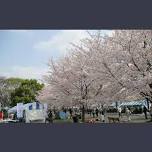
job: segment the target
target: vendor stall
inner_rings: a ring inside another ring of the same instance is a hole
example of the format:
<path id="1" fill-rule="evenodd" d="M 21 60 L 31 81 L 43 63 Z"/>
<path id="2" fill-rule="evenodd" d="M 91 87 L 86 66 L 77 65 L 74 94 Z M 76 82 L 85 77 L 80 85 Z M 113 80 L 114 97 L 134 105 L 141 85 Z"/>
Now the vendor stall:
<path id="1" fill-rule="evenodd" d="M 33 121 L 45 122 L 47 115 L 47 105 L 45 104 L 43 104 L 39 102 L 31 102 L 33 103 L 21 104 L 19 103 L 17 106 L 13 107 L 8 110 L 8 114 L 10 115 L 12 114 L 17 115 L 17 118 L 15 119 L 20 119 L 20 118 L 24 119 L 25 122 L 35 122 Z"/>

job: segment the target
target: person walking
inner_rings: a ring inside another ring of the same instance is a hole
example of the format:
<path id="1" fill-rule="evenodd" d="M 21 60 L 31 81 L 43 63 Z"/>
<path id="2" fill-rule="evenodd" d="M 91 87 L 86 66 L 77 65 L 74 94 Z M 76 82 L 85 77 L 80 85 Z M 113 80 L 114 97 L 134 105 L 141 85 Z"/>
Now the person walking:
<path id="1" fill-rule="evenodd" d="M 70 120 L 72 118 L 73 112 L 72 108 L 70 108 L 69 110 L 70 116 Z"/>
<path id="2" fill-rule="evenodd" d="M 78 116 L 79 115 L 75 114 L 71 117 L 73 118 L 73 123 L 78 123 L 79 121 Z"/>
<path id="3" fill-rule="evenodd" d="M 93 114 L 93 118 L 95 118 L 95 109 L 93 109 L 92 114 Z"/>
<path id="4" fill-rule="evenodd" d="M 131 121 L 131 112 L 126 106 L 126 113 L 128 121 Z"/>
<path id="5" fill-rule="evenodd" d="M 101 121 L 104 122 L 105 122 L 105 114 L 103 108 L 101 111 Z"/>
<path id="6" fill-rule="evenodd" d="M 53 114 L 51 110 L 49 110 L 48 115 L 48 119 L 49 123 L 53 123 Z"/>
<path id="7" fill-rule="evenodd" d="M 122 111 L 121 107 L 118 107 L 118 110 L 119 118 L 122 117 Z"/>
<path id="8" fill-rule="evenodd" d="M 98 117 L 99 110 L 97 109 L 99 108 L 96 108 L 95 113 L 96 113 L 96 117 Z"/>

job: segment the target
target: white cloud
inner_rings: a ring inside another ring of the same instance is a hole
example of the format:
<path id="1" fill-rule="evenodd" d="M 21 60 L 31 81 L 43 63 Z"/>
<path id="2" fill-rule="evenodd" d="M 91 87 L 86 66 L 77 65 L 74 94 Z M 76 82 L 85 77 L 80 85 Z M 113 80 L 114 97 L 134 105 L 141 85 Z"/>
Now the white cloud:
<path id="1" fill-rule="evenodd" d="M 79 42 L 79 40 L 84 38 L 88 35 L 87 34 L 85 30 L 63 30 L 61 31 L 55 35 L 50 39 L 46 41 L 42 41 L 34 45 L 34 48 L 38 50 L 45 51 L 51 51 L 56 50 L 60 52 L 58 53 L 65 53 L 68 48 L 70 47 L 70 43 L 72 42 L 75 43 Z"/>
<path id="2" fill-rule="evenodd" d="M 50 39 L 46 41 L 42 41 L 38 43 L 34 44 L 34 48 L 41 51 L 48 51 L 46 52 L 55 51 L 53 50 L 60 51 L 58 52 L 62 54 L 66 53 L 67 49 L 70 47 L 70 43 L 77 43 L 82 39 L 88 36 L 87 32 L 85 31 L 87 30 L 63 30 L 61 31 L 55 35 Z M 110 35 L 111 33 L 111 31 L 106 30 L 102 32 L 104 33 L 102 34 L 106 34 Z"/>
<path id="3" fill-rule="evenodd" d="M 48 70 L 47 68 L 32 67 L 28 66 L 29 67 L 19 66 L 14 66 L 10 68 L 2 69 L 0 70 L 0 74 L 1 76 L 10 77 L 17 77 L 22 78 L 37 79 L 42 79 L 43 76 L 46 75 L 46 74 Z"/>

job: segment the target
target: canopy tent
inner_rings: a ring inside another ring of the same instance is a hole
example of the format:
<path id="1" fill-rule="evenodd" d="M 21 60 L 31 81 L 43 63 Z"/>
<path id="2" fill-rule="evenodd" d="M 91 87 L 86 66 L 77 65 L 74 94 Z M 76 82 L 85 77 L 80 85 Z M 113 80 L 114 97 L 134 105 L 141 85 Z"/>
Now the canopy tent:
<path id="1" fill-rule="evenodd" d="M 23 110 L 26 110 L 31 108 L 29 107 L 34 107 L 34 109 L 39 108 L 39 109 L 43 109 L 44 107 L 44 105 L 38 102 L 34 102 L 32 103 L 28 103 L 23 105 Z M 8 113 L 16 113 L 17 111 L 17 106 L 15 106 L 11 108 L 8 110 Z M 38 105 L 38 107 L 35 106 Z"/>
<path id="2" fill-rule="evenodd" d="M 9 113 L 15 113 L 17 110 L 17 106 L 14 107 L 9 109 L 8 112 Z"/>
<path id="3" fill-rule="evenodd" d="M 151 106 L 151 104 L 148 100 L 148 102 L 145 100 L 137 100 L 133 101 L 120 101 L 122 102 L 118 101 L 116 102 L 118 103 L 114 102 L 108 107 L 111 107 L 116 108 L 116 103 L 118 107 L 122 107 L 125 106 L 123 107 L 128 106 L 140 106 L 144 107 L 144 106 L 148 109 L 150 108 L 147 108 Z"/>
<path id="4" fill-rule="evenodd" d="M 125 106 L 140 106 L 144 107 L 144 105 L 147 109 L 151 106 L 150 102 L 148 102 L 145 100 L 135 100 L 137 101 L 132 101 L 124 102 L 119 105 L 120 107 Z M 148 104 L 149 104 L 149 105 L 148 106 Z"/>

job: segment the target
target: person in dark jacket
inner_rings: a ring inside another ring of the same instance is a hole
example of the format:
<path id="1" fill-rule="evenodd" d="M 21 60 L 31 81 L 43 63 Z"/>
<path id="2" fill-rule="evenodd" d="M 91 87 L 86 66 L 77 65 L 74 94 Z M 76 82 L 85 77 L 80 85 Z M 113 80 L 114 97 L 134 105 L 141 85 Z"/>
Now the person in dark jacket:
<path id="1" fill-rule="evenodd" d="M 63 111 L 66 115 L 67 110 L 65 107 L 63 110 Z"/>
<path id="2" fill-rule="evenodd" d="M 72 118 L 73 112 L 72 108 L 69 109 L 70 117 L 71 118 Z"/>
<path id="3" fill-rule="evenodd" d="M 73 118 L 73 123 L 78 123 L 79 121 L 77 114 L 74 114 L 72 118 Z"/>
<path id="4" fill-rule="evenodd" d="M 97 107 L 96 109 L 96 117 L 98 117 L 98 116 L 99 111 Z"/>
<path id="5" fill-rule="evenodd" d="M 48 115 L 48 119 L 49 123 L 53 123 L 53 114 L 51 110 L 49 110 Z"/>

